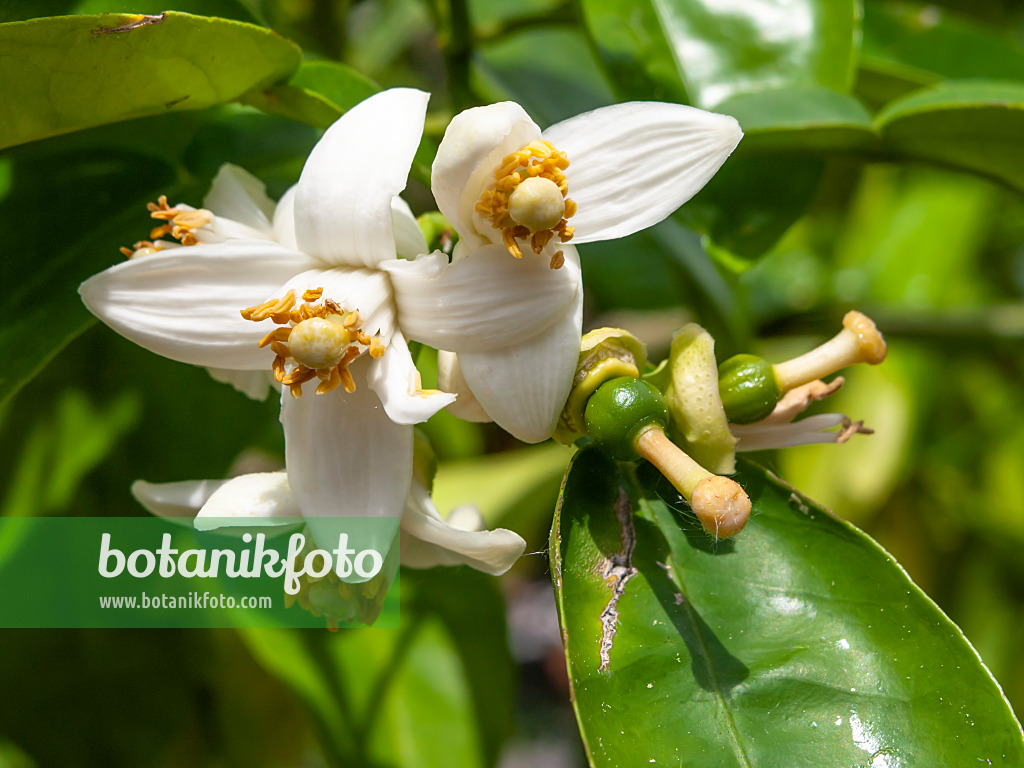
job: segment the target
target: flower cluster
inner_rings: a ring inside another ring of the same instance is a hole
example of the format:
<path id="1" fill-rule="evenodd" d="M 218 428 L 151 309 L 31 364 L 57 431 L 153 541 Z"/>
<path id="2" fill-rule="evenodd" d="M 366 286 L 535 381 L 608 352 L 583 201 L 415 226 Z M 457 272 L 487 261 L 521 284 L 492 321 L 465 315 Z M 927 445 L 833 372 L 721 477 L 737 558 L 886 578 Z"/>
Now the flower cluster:
<path id="1" fill-rule="evenodd" d="M 480 521 L 461 513 L 446 520 L 432 507 L 427 484 L 414 479 L 414 426 L 446 406 L 469 418 L 492 420 L 525 442 L 550 438 L 571 388 L 580 347 L 583 293 L 577 244 L 622 237 L 658 222 L 697 192 L 723 163 L 743 135 L 733 118 L 673 104 L 629 103 L 597 110 L 542 130 L 513 102 L 463 111 L 449 125 L 433 165 L 432 192 L 459 239 L 452 255 L 430 252 L 415 220 L 401 197 L 424 124 L 428 95 L 412 89 L 392 89 L 366 100 L 339 119 L 311 151 L 297 184 L 274 204 L 258 180 L 233 165 L 223 167 L 201 209 L 161 199 L 149 207 L 156 224 L 147 239 L 123 250 L 129 258 L 84 282 L 79 291 L 89 310 L 117 332 L 164 357 L 199 366 L 255 398 L 280 390 L 286 471 L 156 487 L 140 482 L 134 492 L 154 512 L 196 515 L 197 527 L 204 518 L 232 516 L 246 525 L 299 513 L 317 534 L 317 519 L 342 516 L 400 518 L 403 561 L 416 566 L 461 562 L 496 575 L 508 569 L 523 551 L 524 541 L 511 531 L 479 531 Z M 423 343 L 440 350 L 442 391 L 423 388 L 407 342 Z"/>

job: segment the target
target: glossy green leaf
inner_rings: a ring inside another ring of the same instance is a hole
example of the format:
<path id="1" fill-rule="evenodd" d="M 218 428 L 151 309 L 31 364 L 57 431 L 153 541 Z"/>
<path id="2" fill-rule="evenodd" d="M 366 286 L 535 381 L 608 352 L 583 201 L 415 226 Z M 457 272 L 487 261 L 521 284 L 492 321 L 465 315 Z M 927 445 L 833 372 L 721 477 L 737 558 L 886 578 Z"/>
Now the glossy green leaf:
<path id="1" fill-rule="evenodd" d="M 158 16 L 116 15 L 52 17 L 0 25 L 0 46 L 5 54 L 0 60 L 0 96 L 9 109 L 0 127 L 0 148 L 101 124 L 169 111 L 199 109 L 234 100 L 249 90 L 263 88 L 287 78 L 299 65 L 302 56 L 295 45 L 269 30 L 240 22 L 170 12 Z"/>
<path id="2" fill-rule="evenodd" d="M 578 721 L 592 766 L 657 765 L 730 766 L 773 765 L 841 766 L 1018 765 L 1024 760 L 1024 738 L 1004 696 L 961 633 L 913 583 L 889 555 L 853 526 L 831 515 L 758 466 L 744 462 L 737 477 L 754 501 L 751 523 L 735 540 L 714 542 L 700 528 L 673 491 L 649 466 L 619 469 L 592 449 L 576 455 L 566 477 L 551 537 L 552 567 Z"/>
<path id="3" fill-rule="evenodd" d="M 509 736 L 514 692 L 513 667 L 507 644 L 502 600 L 494 579 L 462 567 L 401 572 L 402 625 L 400 630 L 359 629 L 338 632 L 245 630 L 244 638 L 257 659 L 298 694 L 314 714 L 333 764 L 431 768 L 439 765 L 474 768 L 494 765 L 504 740 Z"/>
<path id="4" fill-rule="evenodd" d="M 580 0 L 585 20 L 598 50 L 622 97 L 686 102 L 708 109 L 735 95 L 775 88 L 820 86 L 846 92 L 851 84 L 859 30 L 859 4 L 854 0 L 798 0 L 792 3 L 775 0 L 723 4 L 700 0 Z"/>
<path id="5" fill-rule="evenodd" d="M 904 157 L 929 161 L 945 166 L 969 171 L 997 180 L 1024 192 L 1024 153 L 1021 149 L 1021 137 L 1024 133 L 1024 84 L 989 81 L 960 81 L 942 83 L 934 87 L 911 94 L 889 105 L 875 120 L 887 150 Z"/>
<path id="6" fill-rule="evenodd" d="M 169 9 L 169 3 L 164 0 L 7 0 L 0 9 L 0 22 L 18 21 L 50 16 L 109 14 L 113 13 L 157 15 Z M 175 0 L 171 5 L 177 11 L 259 24 L 265 23 L 243 0 Z"/>

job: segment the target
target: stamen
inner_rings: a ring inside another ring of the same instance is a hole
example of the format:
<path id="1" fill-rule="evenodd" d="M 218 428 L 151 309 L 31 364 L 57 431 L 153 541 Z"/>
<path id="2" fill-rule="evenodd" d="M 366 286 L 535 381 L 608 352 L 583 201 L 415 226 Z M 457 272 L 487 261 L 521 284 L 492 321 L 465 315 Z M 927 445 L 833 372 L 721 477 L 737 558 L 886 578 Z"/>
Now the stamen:
<path id="1" fill-rule="evenodd" d="M 559 269 L 564 263 L 564 251 L 557 251 L 552 257 L 549 265 L 551 269 Z"/>
<path id="2" fill-rule="evenodd" d="M 538 140 L 503 158 L 496 173 L 494 185 L 483 191 L 474 209 L 489 220 L 493 227 L 501 231 L 503 243 L 514 257 L 521 258 L 522 252 L 516 239 L 529 240 L 531 249 L 538 255 L 556 234 L 564 244 L 572 238 L 574 230 L 566 221 L 577 212 L 577 204 L 567 197 L 568 180 L 564 172 L 570 165 L 567 156 L 547 141 Z"/>
<path id="3" fill-rule="evenodd" d="M 379 336 L 366 334 L 360 327 L 359 311 L 347 311 L 332 299 L 326 299 L 320 304 L 306 303 L 323 297 L 323 288 L 314 288 L 302 292 L 303 303 L 296 306 L 295 291 L 289 290 L 284 296 L 239 311 L 242 317 L 255 323 L 269 319 L 281 326 L 267 333 L 257 344 L 260 348 L 268 347 L 276 354 L 271 367 L 276 381 L 289 388 L 293 397 L 301 397 L 303 384 L 315 378 L 321 379 L 315 393 L 325 394 L 341 386 L 348 392 L 355 392 L 355 381 L 348 369 L 349 364 L 365 351 L 377 360 L 386 352 L 386 345 Z M 293 358 L 296 367 L 286 373 L 286 362 Z"/>
<path id="4" fill-rule="evenodd" d="M 147 208 L 150 212 L 151 217 L 166 223 L 152 229 L 150 233 L 150 239 L 155 240 L 168 234 L 177 239 L 185 245 L 194 245 L 200 242 L 193 231 L 209 225 L 214 219 L 213 213 L 205 209 L 194 209 L 168 206 L 166 195 L 161 195 L 156 203 L 148 203 Z"/>

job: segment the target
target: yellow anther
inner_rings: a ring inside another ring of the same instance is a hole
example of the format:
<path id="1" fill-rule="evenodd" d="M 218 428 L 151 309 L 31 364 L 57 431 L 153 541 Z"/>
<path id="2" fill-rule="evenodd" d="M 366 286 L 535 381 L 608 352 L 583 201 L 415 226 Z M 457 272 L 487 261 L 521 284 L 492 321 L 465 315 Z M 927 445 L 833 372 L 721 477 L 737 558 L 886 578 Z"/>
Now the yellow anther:
<path id="1" fill-rule="evenodd" d="M 523 255 L 517 239 L 529 240 L 531 250 L 539 254 L 553 237 L 558 236 L 562 243 L 567 242 L 573 237 L 573 228 L 568 226 L 566 219 L 574 215 L 577 209 L 575 202 L 567 198 L 568 180 L 564 172 L 569 166 L 568 157 L 546 141 L 541 140 L 531 142 L 521 149 L 503 158 L 496 173 L 494 185 L 483 191 L 474 209 L 489 220 L 492 226 L 501 231 L 503 243 L 513 256 L 519 258 Z"/>
<path id="2" fill-rule="evenodd" d="M 552 257 L 549 265 L 551 269 L 557 269 L 561 267 L 564 263 L 564 251 L 557 251 Z"/>
<path id="3" fill-rule="evenodd" d="M 284 296 L 241 310 L 241 317 L 258 323 L 268 319 L 280 326 L 266 334 L 258 343 L 259 348 L 269 347 L 276 354 L 271 367 L 276 380 L 289 388 L 293 397 L 301 397 L 303 384 L 315 378 L 321 379 L 316 394 L 325 394 L 341 386 L 347 392 L 355 392 L 355 382 L 347 366 L 366 350 L 374 358 L 382 357 L 386 348 L 381 337 L 368 335 L 359 327 L 360 316 L 358 311 L 348 311 L 329 298 L 318 304 L 304 303 L 322 298 L 324 288 L 314 288 L 302 292 L 303 303 L 296 306 L 295 291 L 289 290 Z M 296 367 L 286 373 L 286 362 L 293 358 Z"/>
<path id="4" fill-rule="evenodd" d="M 212 223 L 214 216 L 210 211 L 203 209 L 183 209 L 177 206 L 173 207 L 168 205 L 166 196 L 161 195 L 156 203 L 148 203 L 147 208 L 153 218 L 166 223 L 152 229 L 149 236 L 153 241 L 168 234 L 181 241 L 185 245 L 194 245 L 200 242 L 193 232 Z"/>

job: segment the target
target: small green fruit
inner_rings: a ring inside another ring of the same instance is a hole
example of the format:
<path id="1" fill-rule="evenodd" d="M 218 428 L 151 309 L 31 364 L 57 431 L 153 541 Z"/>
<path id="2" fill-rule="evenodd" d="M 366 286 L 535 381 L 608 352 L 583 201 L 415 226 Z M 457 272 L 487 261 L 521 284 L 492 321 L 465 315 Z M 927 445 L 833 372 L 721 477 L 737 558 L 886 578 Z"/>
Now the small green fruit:
<path id="1" fill-rule="evenodd" d="M 781 393 L 774 373 L 772 364 L 763 358 L 748 354 L 738 354 L 719 364 L 719 391 L 725 411 L 729 421 L 736 424 L 749 424 L 765 418 L 771 414 L 781 397 Z"/>
<path id="2" fill-rule="evenodd" d="M 619 461 L 630 461 L 639 458 L 634 445 L 639 434 L 652 425 L 665 429 L 668 423 L 669 415 L 664 399 L 656 387 L 644 381 L 629 377 L 621 377 L 604 382 L 590 398 L 586 406 L 584 417 L 589 436 L 613 459 Z"/>

